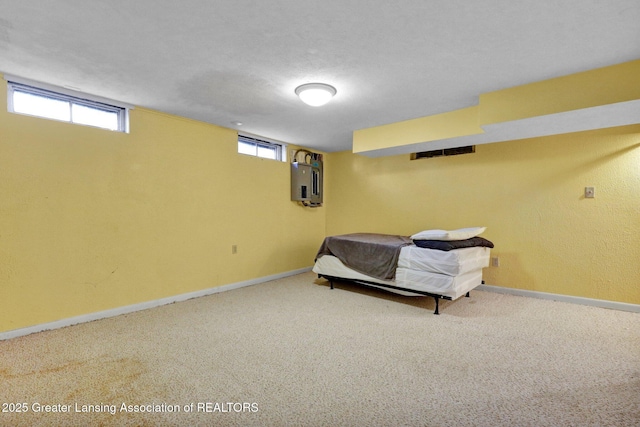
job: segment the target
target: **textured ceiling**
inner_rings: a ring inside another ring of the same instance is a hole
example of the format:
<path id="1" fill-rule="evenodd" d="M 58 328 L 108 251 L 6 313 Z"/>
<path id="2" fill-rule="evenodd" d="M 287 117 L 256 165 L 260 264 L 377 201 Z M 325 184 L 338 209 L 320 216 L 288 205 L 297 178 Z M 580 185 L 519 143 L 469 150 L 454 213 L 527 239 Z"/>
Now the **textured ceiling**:
<path id="1" fill-rule="evenodd" d="M 326 151 L 351 150 L 353 130 L 445 112 L 477 104 L 478 94 L 640 58 L 640 2 L 636 0 L 520 0 L 399 0 L 395 1 L 347 0 L 300 1 L 186 0 L 89 1 L 85 0 L 0 0 L 0 72 L 43 82 L 248 132 L 264 137 Z M 297 85 L 318 81 L 335 85 L 339 94 L 325 107 L 307 107 L 293 94 Z M 240 129 L 232 123 L 242 122 Z"/>

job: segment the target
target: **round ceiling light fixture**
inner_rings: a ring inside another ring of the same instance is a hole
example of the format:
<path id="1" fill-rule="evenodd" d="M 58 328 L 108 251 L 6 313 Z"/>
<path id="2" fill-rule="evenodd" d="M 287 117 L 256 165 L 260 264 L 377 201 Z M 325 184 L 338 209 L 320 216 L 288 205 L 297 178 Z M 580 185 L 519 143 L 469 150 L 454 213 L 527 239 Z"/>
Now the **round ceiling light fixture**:
<path id="1" fill-rule="evenodd" d="M 337 92 L 333 86 L 321 83 L 309 83 L 296 87 L 295 92 L 302 101 L 311 106 L 321 106 L 329 102 Z"/>

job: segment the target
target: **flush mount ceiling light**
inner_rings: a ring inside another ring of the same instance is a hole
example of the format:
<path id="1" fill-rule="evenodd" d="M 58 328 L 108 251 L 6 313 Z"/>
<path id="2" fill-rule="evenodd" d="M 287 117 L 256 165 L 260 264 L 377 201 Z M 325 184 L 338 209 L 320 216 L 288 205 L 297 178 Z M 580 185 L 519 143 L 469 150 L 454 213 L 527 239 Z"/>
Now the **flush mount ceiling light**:
<path id="1" fill-rule="evenodd" d="M 311 106 L 321 106 L 330 101 L 333 96 L 337 93 L 336 89 L 332 86 L 321 83 L 310 83 L 299 86 L 295 89 L 295 93 L 299 96 L 302 101 Z"/>

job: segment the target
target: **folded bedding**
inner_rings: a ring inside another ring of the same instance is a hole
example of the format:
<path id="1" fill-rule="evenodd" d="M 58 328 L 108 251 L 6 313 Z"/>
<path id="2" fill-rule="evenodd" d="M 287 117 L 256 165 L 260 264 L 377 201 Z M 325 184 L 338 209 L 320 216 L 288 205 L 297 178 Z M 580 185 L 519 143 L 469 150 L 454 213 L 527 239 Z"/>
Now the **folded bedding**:
<path id="1" fill-rule="evenodd" d="M 493 248 L 494 244 L 490 241 L 481 237 L 472 237 L 472 238 L 461 240 L 444 241 L 438 240 L 413 240 L 413 243 L 417 246 L 423 248 L 445 251 L 449 251 L 457 249 L 472 247 L 484 247 Z"/>
<path id="2" fill-rule="evenodd" d="M 325 255 L 334 255 L 350 268 L 357 271 L 379 279 L 392 280 L 395 276 L 395 272 L 401 248 L 412 244 L 412 239 L 403 236 L 369 233 L 356 233 L 336 236 L 330 236 L 325 238 L 316 256 L 316 260 Z"/>

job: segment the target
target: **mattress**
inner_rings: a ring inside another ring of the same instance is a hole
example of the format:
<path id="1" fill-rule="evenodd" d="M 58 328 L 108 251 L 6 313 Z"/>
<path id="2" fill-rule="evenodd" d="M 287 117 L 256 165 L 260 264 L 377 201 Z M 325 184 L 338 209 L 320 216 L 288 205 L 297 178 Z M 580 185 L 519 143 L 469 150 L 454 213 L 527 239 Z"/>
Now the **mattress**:
<path id="1" fill-rule="evenodd" d="M 446 251 L 427 249 L 413 245 L 402 247 L 397 266 L 401 268 L 431 272 L 452 276 L 456 276 L 468 272 L 484 268 L 489 266 L 490 252 L 490 248 L 486 247 L 470 247 Z"/>
<path id="2" fill-rule="evenodd" d="M 402 267 L 397 267 L 395 280 L 382 280 L 371 277 L 353 270 L 344 265 L 338 258 L 330 255 L 324 255 L 316 261 L 312 271 L 318 274 L 332 277 L 363 281 L 375 284 L 388 285 L 402 288 L 408 291 L 402 291 L 387 289 L 404 295 L 421 295 L 409 292 L 413 290 L 441 295 L 456 299 L 478 286 L 482 283 L 482 269 L 480 268 L 454 276 L 427 271 L 423 271 Z"/>

